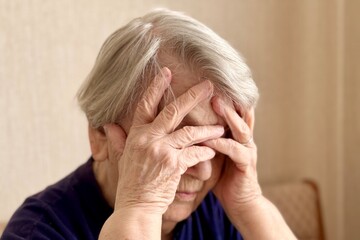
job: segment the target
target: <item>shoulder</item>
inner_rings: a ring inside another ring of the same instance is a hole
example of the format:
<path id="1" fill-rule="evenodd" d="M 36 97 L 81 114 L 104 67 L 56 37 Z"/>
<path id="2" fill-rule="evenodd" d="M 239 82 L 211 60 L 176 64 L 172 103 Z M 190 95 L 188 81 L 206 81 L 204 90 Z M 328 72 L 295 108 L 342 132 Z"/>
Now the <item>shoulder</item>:
<path id="1" fill-rule="evenodd" d="M 55 231 L 53 227 L 55 224 L 56 218 L 52 218 L 56 215 L 47 204 L 44 203 L 35 198 L 32 197 L 27 199 L 19 209 L 15 212 L 7 226 L 3 234 L 2 239 L 35 239 L 39 238 L 39 234 L 43 234 L 46 233 L 47 238 L 41 238 L 44 239 L 63 239 L 61 235 L 56 231 Z"/>
<path id="2" fill-rule="evenodd" d="M 94 220 L 89 217 L 97 215 L 100 219 L 102 215 L 92 211 L 95 209 L 94 205 L 104 206 L 101 194 L 97 188 L 96 181 L 93 176 L 91 162 L 89 161 L 60 181 L 48 187 L 41 192 L 26 199 L 25 201 L 14 214 L 10 220 L 3 234 L 3 239 L 73 239 L 75 236 L 96 235 L 102 225 L 102 221 L 94 218 Z"/>

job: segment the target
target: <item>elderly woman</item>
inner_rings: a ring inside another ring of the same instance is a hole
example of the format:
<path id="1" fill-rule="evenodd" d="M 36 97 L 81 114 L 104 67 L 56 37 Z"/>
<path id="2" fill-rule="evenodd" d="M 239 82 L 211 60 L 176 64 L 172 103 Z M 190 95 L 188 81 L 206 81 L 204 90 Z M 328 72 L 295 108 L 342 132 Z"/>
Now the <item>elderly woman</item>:
<path id="1" fill-rule="evenodd" d="M 254 124 L 254 107 L 258 98 L 257 88 L 251 77 L 250 70 L 236 51 L 225 41 L 204 25 L 185 15 L 167 10 L 156 10 L 132 21 L 111 35 L 102 47 L 93 69 L 78 94 L 79 102 L 89 121 L 89 136 L 92 154 L 90 160 L 64 179 L 26 200 L 13 216 L 3 235 L 5 239 L 242 239 L 241 235 L 247 239 L 295 239 L 278 211 L 261 193 L 256 171 L 257 149 L 252 137 Z"/>

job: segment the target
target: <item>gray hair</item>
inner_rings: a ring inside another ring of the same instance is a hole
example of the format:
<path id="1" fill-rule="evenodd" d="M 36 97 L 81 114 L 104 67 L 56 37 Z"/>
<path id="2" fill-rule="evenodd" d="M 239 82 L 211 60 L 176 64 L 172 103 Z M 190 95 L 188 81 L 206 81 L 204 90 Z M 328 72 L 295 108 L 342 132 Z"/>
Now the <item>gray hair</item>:
<path id="1" fill-rule="evenodd" d="M 92 70 L 77 95 L 80 106 L 85 113 L 91 126 L 96 128 L 108 123 L 118 123 L 126 117 L 130 116 L 133 112 L 135 105 L 154 76 L 159 73 L 163 65 L 159 56 L 162 52 L 174 57 L 182 64 L 197 73 L 201 73 L 202 77 L 210 80 L 214 85 L 216 90 L 228 96 L 243 107 L 247 109 L 255 106 L 258 99 L 258 90 L 251 76 L 251 71 L 237 51 L 232 48 L 227 42 L 206 26 L 192 18 L 181 13 L 163 9 L 159 9 L 150 12 L 142 17 L 134 19 L 111 35 L 105 42 L 102 47 Z"/>

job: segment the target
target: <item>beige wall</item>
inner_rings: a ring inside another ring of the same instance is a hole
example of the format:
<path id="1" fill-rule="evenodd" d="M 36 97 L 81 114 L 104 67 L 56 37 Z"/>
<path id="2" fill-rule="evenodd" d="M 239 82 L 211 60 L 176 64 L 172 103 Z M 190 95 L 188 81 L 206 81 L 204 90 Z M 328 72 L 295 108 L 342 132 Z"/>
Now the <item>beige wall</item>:
<path id="1" fill-rule="evenodd" d="M 345 41 L 344 88 L 344 144 L 344 167 L 344 212 L 345 216 L 344 229 L 345 235 L 344 239 L 358 239 L 360 235 L 359 223 L 360 211 L 359 202 L 360 204 L 360 176 L 359 172 L 360 166 L 360 110 L 360 23 L 359 18 L 360 1 L 352 0 L 347 2 L 345 9 Z"/>
<path id="2" fill-rule="evenodd" d="M 229 41 L 246 57 L 261 91 L 261 99 L 257 109 L 257 127 L 255 135 L 259 150 L 259 174 L 262 182 L 273 182 L 312 177 L 320 183 L 328 239 L 355 239 L 360 233 L 356 225 L 360 215 L 360 198 L 358 169 L 360 169 L 359 157 L 360 114 L 357 110 L 360 103 L 359 90 L 359 45 L 360 39 L 358 10 L 360 6 L 356 0 L 328 0 L 256 1 L 252 0 L 206 1 L 159 1 L 132 0 L 126 1 L 90 1 L 0 0 L 0 110 L 2 114 L 0 125 L 2 132 L 0 136 L 0 220 L 6 220 L 26 196 L 36 192 L 60 178 L 86 160 L 89 155 L 89 148 L 87 142 L 86 121 L 77 107 L 74 97 L 77 89 L 89 71 L 102 43 L 109 34 L 130 19 L 141 14 L 154 7 L 163 6 L 186 12 L 207 24 Z"/>

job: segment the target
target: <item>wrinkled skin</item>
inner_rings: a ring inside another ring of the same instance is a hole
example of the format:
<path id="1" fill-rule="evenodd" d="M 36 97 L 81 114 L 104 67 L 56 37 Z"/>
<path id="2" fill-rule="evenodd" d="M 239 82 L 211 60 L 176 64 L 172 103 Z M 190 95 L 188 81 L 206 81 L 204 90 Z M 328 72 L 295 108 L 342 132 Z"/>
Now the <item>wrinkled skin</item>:
<path id="1" fill-rule="evenodd" d="M 188 217 L 197 207 L 209 191 L 213 190 L 228 214 L 231 209 L 245 209 L 261 195 L 261 191 L 257 181 L 256 166 L 256 147 L 253 141 L 247 142 L 251 139 L 254 123 L 254 111 L 242 109 L 224 96 L 213 96 L 213 87 L 209 80 L 198 82 L 189 72 L 183 71 L 172 76 L 168 68 L 163 68 L 163 74 L 156 76 L 136 108 L 132 122 L 121 126 L 114 124 L 108 124 L 104 126 L 106 138 L 106 158 L 111 164 L 106 165 L 110 170 L 113 184 L 101 184 L 102 178 L 98 178 L 102 187 L 111 189 L 103 191 L 108 196 L 108 201 L 114 203 L 114 213 L 132 209 L 140 210 L 153 215 L 162 215 L 162 227 L 163 235 L 170 234 L 176 223 Z M 169 103 L 162 102 L 163 95 L 170 83 L 177 99 Z M 114 164 L 118 165 L 114 171 Z M 158 113 L 159 106 L 162 110 Z"/>

